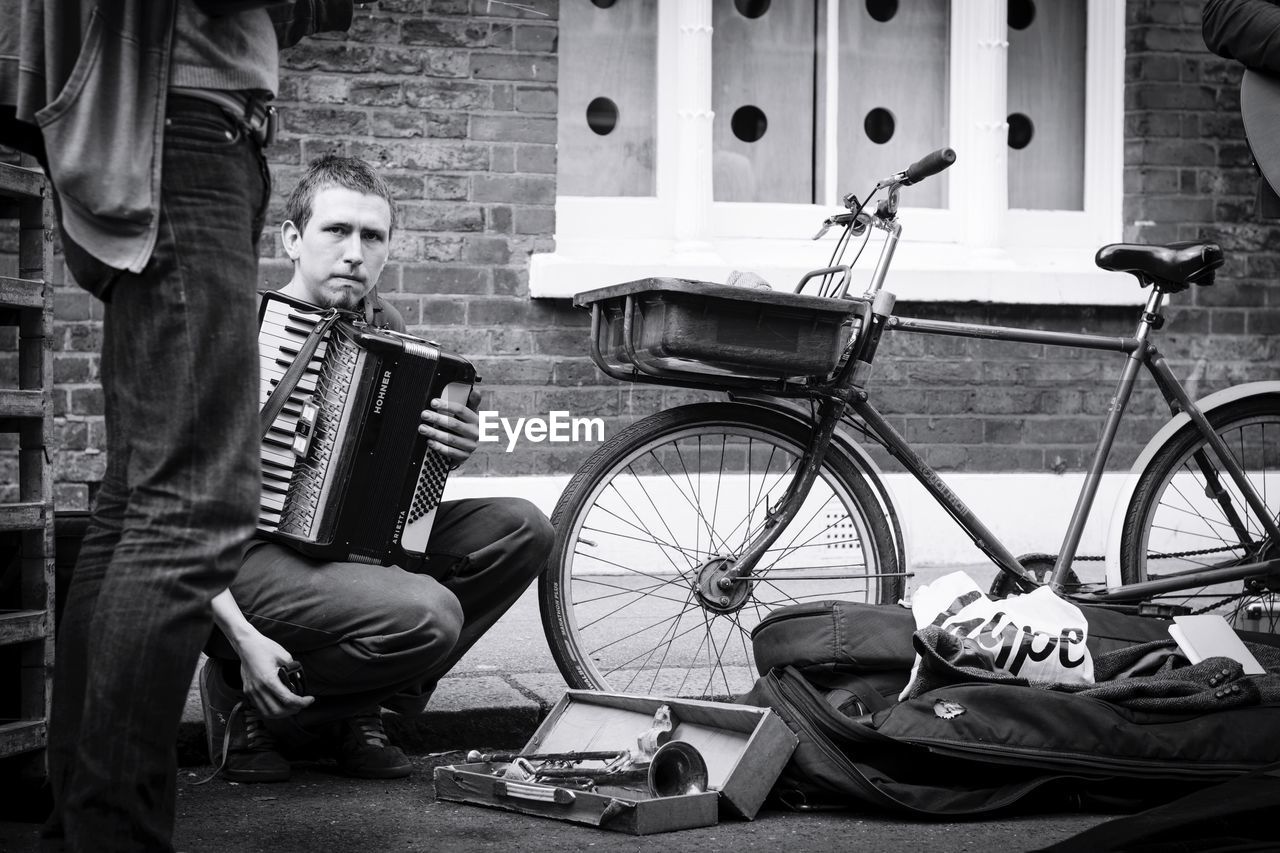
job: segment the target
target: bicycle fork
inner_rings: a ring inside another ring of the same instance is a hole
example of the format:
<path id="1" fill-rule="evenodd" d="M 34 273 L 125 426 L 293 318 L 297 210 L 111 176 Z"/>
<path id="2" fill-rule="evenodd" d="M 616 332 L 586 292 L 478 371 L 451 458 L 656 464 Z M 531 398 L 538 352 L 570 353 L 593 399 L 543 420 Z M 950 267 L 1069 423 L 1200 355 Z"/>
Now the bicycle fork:
<path id="1" fill-rule="evenodd" d="M 712 609 L 733 610 L 749 587 L 748 580 L 758 562 L 794 519 L 806 499 L 823 463 L 845 406 L 840 399 L 824 398 L 820 404 L 820 417 L 809 447 L 802 458 L 803 466 L 791 482 L 779 503 L 768 512 L 760 532 L 755 535 L 740 556 L 724 560 L 711 571 L 701 572 L 695 589 L 704 604 Z"/>

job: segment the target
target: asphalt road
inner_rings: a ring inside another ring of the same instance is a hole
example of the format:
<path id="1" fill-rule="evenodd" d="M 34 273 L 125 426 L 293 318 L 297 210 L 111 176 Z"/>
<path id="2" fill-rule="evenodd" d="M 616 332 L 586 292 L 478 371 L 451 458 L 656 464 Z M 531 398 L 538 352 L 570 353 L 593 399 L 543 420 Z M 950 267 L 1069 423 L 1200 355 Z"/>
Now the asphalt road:
<path id="1" fill-rule="evenodd" d="M 435 766 L 462 761 L 460 752 L 414 756 L 416 771 L 410 779 L 388 782 L 350 780 L 336 775 L 325 765 L 298 764 L 290 784 L 240 785 L 219 780 L 197 786 L 212 768 L 184 767 L 178 773 L 177 851 L 255 851 L 325 853 L 392 851 L 638 851 L 769 853 L 838 849 L 864 851 L 951 851 L 1032 850 L 1057 842 L 1107 819 L 1107 815 L 1063 813 L 956 822 L 924 822 L 853 812 L 792 813 L 765 808 L 754 821 L 728 820 L 718 826 L 640 837 L 480 807 L 436 800 L 431 777 Z M 457 675 L 555 672 L 543 634 L 535 590 L 531 590 L 459 664 Z M 31 812 L 19 816 L 0 808 L 0 851 L 18 853 L 36 852 L 38 828 Z M 951 569 L 926 570 L 911 581 L 912 589 Z M 984 587 L 991 578 L 988 569 L 971 567 L 967 570 Z M 512 747 L 510 743 L 467 744 L 457 748 Z"/>
<path id="2" fill-rule="evenodd" d="M 882 851 L 1018 851 L 1035 849 L 1064 839 L 1107 818 L 1101 815 L 1064 814 L 963 822 L 917 822 L 849 812 L 794 813 L 765 809 L 754 821 L 728 820 L 716 826 L 640 837 L 470 805 L 435 800 L 430 770 L 450 757 L 415 757 L 416 772 L 410 779 L 391 782 L 353 781 L 314 769 L 300 768 L 290 783 L 273 785 L 193 784 L 208 773 L 207 768 L 189 768 L 180 773 L 175 850 L 191 853 L 372 853 L 384 851 L 533 851 L 547 853 L 590 850 L 594 853 L 661 851 L 665 853 L 708 853 L 714 851 L 765 853 L 844 850 L 871 853 Z M 0 822 L 0 849 L 9 853 L 34 853 L 38 848 L 35 824 Z"/>

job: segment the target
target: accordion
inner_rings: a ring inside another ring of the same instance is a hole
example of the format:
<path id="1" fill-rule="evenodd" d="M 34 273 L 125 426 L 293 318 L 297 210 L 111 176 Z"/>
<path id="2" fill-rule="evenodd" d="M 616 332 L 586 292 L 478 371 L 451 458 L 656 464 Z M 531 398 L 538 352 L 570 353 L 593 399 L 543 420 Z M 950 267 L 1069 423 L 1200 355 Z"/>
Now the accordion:
<path id="1" fill-rule="evenodd" d="M 258 525 L 259 537 L 280 542 L 314 558 L 390 565 L 422 556 L 448 474 L 448 462 L 418 433 L 422 412 L 435 397 L 465 405 L 476 377 L 471 363 L 415 336 L 371 328 L 349 313 L 322 324 L 322 310 L 277 292 L 264 292 L 259 314 L 260 404 L 264 409 L 275 388 L 309 344 L 315 349 L 279 413 L 265 433 L 261 446 L 263 485 Z"/>

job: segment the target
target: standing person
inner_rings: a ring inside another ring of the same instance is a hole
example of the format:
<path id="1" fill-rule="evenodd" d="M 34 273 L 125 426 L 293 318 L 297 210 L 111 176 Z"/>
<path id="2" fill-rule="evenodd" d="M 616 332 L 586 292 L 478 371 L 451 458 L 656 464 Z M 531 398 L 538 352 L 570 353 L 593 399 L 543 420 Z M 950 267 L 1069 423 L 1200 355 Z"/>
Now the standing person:
<path id="1" fill-rule="evenodd" d="M 311 559 L 275 542 L 255 541 L 246 549 L 243 566 L 228 590 L 213 601 L 218 628 L 200 682 L 211 760 L 233 782 L 285 781 L 292 769 L 276 742 L 325 746 L 348 776 L 385 779 L 408 776 L 412 767 L 403 752 L 387 740 L 379 706 L 407 714 L 424 711 L 436 683 L 523 593 L 545 564 L 554 537 L 547 518 L 527 500 L 496 498 L 447 501 L 438 506 L 424 561 L 403 567 Z M 374 326 L 404 332 L 404 321 L 394 307 L 378 298 L 375 288 L 388 255 L 395 214 L 390 188 L 365 161 L 354 158 L 327 156 L 312 163 L 287 202 L 281 236 L 295 273 L 281 292 L 322 308 L 336 307 L 361 314 Z M 436 399 L 422 415 L 421 431 L 454 468 L 466 461 L 478 447 L 478 395 L 473 392 L 469 407 Z M 279 680 L 278 669 L 296 659 L 301 663 L 309 696 L 296 696 Z"/>
<path id="2" fill-rule="evenodd" d="M 254 527 L 258 494 L 256 367 L 256 247 L 271 189 L 264 154 L 278 74 L 278 47 L 319 29 L 345 29 L 353 14 L 350 0 L 302 0 L 292 3 L 198 0 L 0 0 L 10 54 L 0 58 L 0 140 L 21 144 L 41 158 L 55 190 L 66 261 L 77 283 L 104 301 L 101 373 L 105 409 L 107 466 L 59 625 L 48 749 L 54 807 L 42 834 L 48 850 L 170 850 L 175 804 L 175 742 L 178 723 L 198 655 L 211 629 L 211 598 L 225 588 L 237 570 L 241 547 Z"/>

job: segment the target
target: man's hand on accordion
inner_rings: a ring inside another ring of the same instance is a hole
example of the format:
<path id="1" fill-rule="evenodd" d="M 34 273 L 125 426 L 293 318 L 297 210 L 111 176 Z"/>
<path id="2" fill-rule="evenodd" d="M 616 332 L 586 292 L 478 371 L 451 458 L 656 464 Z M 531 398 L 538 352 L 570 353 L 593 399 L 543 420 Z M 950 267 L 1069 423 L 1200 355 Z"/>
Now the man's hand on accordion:
<path id="1" fill-rule="evenodd" d="M 419 427 L 420 434 L 428 437 L 430 447 L 448 459 L 451 470 L 457 468 L 476 451 L 479 441 L 479 418 L 477 412 L 480 400 L 480 393 L 473 389 L 465 406 L 438 398 L 431 401 L 431 408 L 422 412 L 422 423 Z"/>

